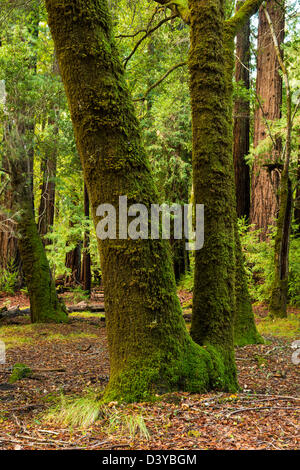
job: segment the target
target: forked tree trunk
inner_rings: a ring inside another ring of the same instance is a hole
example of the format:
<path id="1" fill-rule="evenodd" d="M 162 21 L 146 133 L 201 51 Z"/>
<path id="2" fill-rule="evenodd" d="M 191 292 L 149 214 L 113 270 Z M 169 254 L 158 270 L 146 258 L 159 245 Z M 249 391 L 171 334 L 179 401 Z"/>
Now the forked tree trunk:
<path id="1" fill-rule="evenodd" d="M 231 320 L 227 318 L 227 310 L 217 309 L 211 313 L 219 318 L 214 320 L 218 327 L 214 335 L 212 330 L 206 343 L 208 350 L 193 343 L 188 334 L 183 319 L 178 299 L 168 243 L 164 240 L 105 239 L 99 243 L 104 285 L 111 372 L 104 399 L 130 401 L 143 400 L 155 393 L 181 389 L 193 391 L 206 390 L 213 387 L 232 389 L 236 387 L 236 377 L 232 351 Z M 140 202 L 150 209 L 150 204 L 158 202 L 158 196 L 143 147 L 139 127 L 125 81 L 124 74 L 112 36 L 107 0 L 46 0 L 50 27 L 55 44 L 61 73 L 67 94 L 78 148 L 82 163 L 94 220 L 97 225 L 96 209 L 100 204 L 110 203 L 118 210 L 119 196 L 127 195 L 129 204 Z M 217 349 L 218 342 L 222 348 Z M 214 259 L 205 261 L 212 263 Z"/>
<path id="2" fill-rule="evenodd" d="M 254 148 L 258 145 L 260 141 L 269 136 L 269 132 L 266 124 L 266 120 L 278 120 L 281 116 L 282 90 L 282 80 L 279 72 L 280 68 L 270 31 L 263 8 L 261 7 L 259 11 L 259 20 L 257 54 L 257 68 L 256 91 L 259 104 L 255 112 L 254 121 Z M 262 230 L 261 237 L 263 240 L 268 233 L 268 226 L 275 224 L 279 209 L 278 200 L 278 192 L 280 181 L 280 174 L 278 168 L 268 167 L 264 166 L 275 162 L 279 162 L 282 148 L 280 139 L 273 138 L 274 142 L 271 154 L 257 156 L 254 163 L 252 171 L 251 205 L 250 216 L 250 222 L 255 225 L 255 228 Z M 283 10 L 279 3 L 275 0 L 268 0 L 267 7 L 271 17 L 279 44 L 281 44 L 284 38 L 284 15 Z"/>

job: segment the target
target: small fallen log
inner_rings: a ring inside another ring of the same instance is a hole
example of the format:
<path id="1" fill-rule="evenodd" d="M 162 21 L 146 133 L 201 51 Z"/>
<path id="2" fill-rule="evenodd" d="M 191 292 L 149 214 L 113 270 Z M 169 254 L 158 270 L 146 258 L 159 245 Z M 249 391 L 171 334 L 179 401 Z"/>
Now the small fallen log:
<path id="1" fill-rule="evenodd" d="M 6 318 L 11 318 L 17 316 L 31 315 L 30 314 L 30 308 L 20 309 L 19 306 L 14 307 L 6 308 L 8 307 L 2 307 L 0 310 L 0 320 Z"/>
<path id="2" fill-rule="evenodd" d="M 105 312 L 104 304 L 79 304 L 75 305 L 67 306 L 67 313 L 80 312 L 85 312 L 85 311 L 98 313 Z M 26 308 L 22 309 L 18 306 L 14 307 L 2 307 L 0 310 L 0 320 L 19 316 L 30 315 L 30 308 Z"/>
<path id="3" fill-rule="evenodd" d="M 103 312 L 105 311 L 104 304 L 76 304 L 78 305 L 67 306 L 67 309 L 69 313 L 76 312 L 82 312 L 86 311 L 93 312 Z"/>

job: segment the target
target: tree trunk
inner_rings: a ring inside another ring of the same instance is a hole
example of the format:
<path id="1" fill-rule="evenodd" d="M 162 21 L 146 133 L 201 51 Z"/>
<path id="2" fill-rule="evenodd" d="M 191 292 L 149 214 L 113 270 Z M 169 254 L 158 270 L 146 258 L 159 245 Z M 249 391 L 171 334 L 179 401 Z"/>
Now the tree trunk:
<path id="1" fill-rule="evenodd" d="M 19 280 L 21 286 L 21 266 L 20 257 L 17 244 L 16 231 L 17 227 L 16 222 L 11 219 L 13 208 L 12 192 L 9 186 L 8 177 L 4 176 L 1 182 L 1 189 L 5 186 L 3 193 L 1 195 L 0 231 L 0 269 L 8 269 L 12 264 L 19 272 Z M 1 164 L 2 168 L 8 170 L 6 162 L 4 158 Z"/>
<path id="2" fill-rule="evenodd" d="M 248 221 L 250 210 L 250 174 L 249 167 L 245 161 L 245 157 L 249 152 L 249 139 L 250 117 L 250 105 L 249 101 L 242 98 L 236 98 L 234 106 L 233 153 L 235 176 L 237 210 L 237 216 L 240 218 L 245 216 Z M 249 91 L 249 86 L 250 48 L 250 19 L 238 33 L 236 37 L 236 50 L 235 71 L 235 79 L 236 83 L 241 83 Z M 239 0 L 237 4 L 237 11 L 244 2 L 244 1 Z"/>
<path id="3" fill-rule="evenodd" d="M 14 195 L 14 207 L 18 209 L 19 215 L 17 220 L 18 224 L 18 243 L 26 285 L 28 289 L 30 301 L 31 319 L 32 323 L 63 322 L 67 321 L 67 315 L 64 307 L 59 301 L 56 292 L 54 283 L 52 279 L 48 261 L 46 256 L 44 247 L 36 225 L 32 203 L 32 196 L 30 182 L 30 176 L 26 172 L 26 159 L 21 156 L 17 159 L 10 160 L 11 176 L 11 183 Z"/>
<path id="4" fill-rule="evenodd" d="M 257 68 L 256 91 L 260 105 L 256 108 L 254 119 L 254 148 L 258 145 L 260 141 L 268 137 L 268 130 L 265 121 L 279 119 L 281 115 L 282 91 L 282 81 L 279 71 L 280 68 L 270 31 L 263 8 L 261 7 L 259 11 L 259 18 L 257 56 Z M 261 156 L 257 156 L 254 163 L 252 171 L 252 178 L 251 201 L 250 218 L 251 224 L 254 224 L 256 229 L 262 229 L 261 238 L 264 239 L 268 232 L 268 226 L 275 224 L 278 213 L 278 192 L 280 180 L 280 174 L 276 167 L 273 171 L 271 166 L 268 168 L 262 165 L 270 163 L 279 162 L 281 151 L 281 140 L 273 138 L 274 142 L 272 151 L 270 155 Z M 267 7 L 271 17 L 279 44 L 281 44 L 284 38 L 284 13 L 282 8 L 276 0 L 270 0 Z"/>
<path id="5" fill-rule="evenodd" d="M 91 262 L 89 249 L 90 241 L 90 234 L 87 229 L 84 234 L 83 248 L 82 267 L 81 277 L 81 281 L 83 285 L 83 290 L 90 294 L 91 290 Z M 89 218 L 89 201 L 87 189 L 86 184 L 84 184 L 84 214 L 87 220 Z"/>
<path id="6" fill-rule="evenodd" d="M 46 235 L 54 224 L 55 206 L 55 184 L 57 161 L 57 142 L 59 131 L 58 125 L 56 123 L 57 116 L 56 115 L 55 110 L 53 110 L 56 119 L 49 118 L 49 125 L 53 127 L 53 138 L 52 147 L 50 153 L 46 155 L 41 164 L 41 172 L 43 176 L 39 209 L 39 220 L 38 224 L 39 230 L 44 246 L 49 245 L 52 241 L 44 237 Z M 53 75 L 59 75 L 59 70 L 56 58 L 54 55 L 52 70 Z"/>
<path id="7" fill-rule="evenodd" d="M 44 237 L 49 231 L 53 225 L 54 221 L 55 205 L 55 188 L 56 166 L 56 159 L 57 157 L 56 148 L 54 148 L 51 156 L 46 156 L 41 165 L 41 170 L 43 175 L 43 179 L 41 191 L 41 196 L 39 208 L 39 217 L 38 226 L 40 235 L 41 235 L 44 246 L 45 246 L 51 243 L 51 240 Z M 57 135 L 58 133 L 58 128 L 56 128 L 54 134 Z M 55 141 L 54 144 L 55 147 Z"/>
<path id="8" fill-rule="evenodd" d="M 296 230 L 296 234 L 299 238 L 300 234 L 300 147 L 298 150 L 298 165 L 296 181 L 296 186 L 297 184 L 296 190 L 296 194 L 294 210 L 294 214 L 295 222 L 297 226 Z"/>
<path id="9" fill-rule="evenodd" d="M 205 203 L 205 239 L 203 249 L 195 253 L 195 275 L 193 309 L 191 336 L 200 344 L 210 343 L 212 338 L 217 338 L 218 348 L 223 347 L 227 354 L 227 368 L 232 368 L 233 341 L 237 344 L 245 344 L 262 341 L 256 330 L 247 284 L 240 243 L 238 239 L 233 159 L 232 108 L 232 81 L 234 61 L 234 38 L 240 24 L 247 20 L 255 11 L 256 2 L 251 2 L 250 8 L 238 14 L 238 22 L 224 24 L 222 2 L 214 1 L 207 5 L 204 1 L 191 3 L 191 18 L 192 44 L 190 56 L 191 86 L 193 121 L 193 157 L 194 191 L 196 203 Z M 218 40 L 212 41 L 213 31 Z M 197 22 L 194 28 L 193 21 Z"/>
<path id="10" fill-rule="evenodd" d="M 81 280 L 81 246 L 78 242 L 75 247 L 70 251 L 66 252 L 65 265 L 66 267 L 71 270 L 71 274 L 66 275 L 66 285 L 70 285 L 75 286 L 80 284 Z"/>
<path id="11" fill-rule="evenodd" d="M 191 336 L 200 345 L 214 345 L 224 359 L 224 365 L 226 372 L 227 388 L 233 388 L 236 383 L 236 373 L 234 360 L 233 337 L 235 273 L 235 220 L 236 216 L 234 186 L 234 173 L 232 153 L 232 136 L 230 130 L 226 89 L 224 38 L 223 34 L 224 26 L 223 2 L 219 0 L 205 1 L 190 0 L 191 36 L 191 44 L 189 62 L 193 129 L 193 183 L 195 204 L 204 204 L 205 212 L 204 239 L 204 248 L 195 252 L 195 272 Z"/>
<path id="12" fill-rule="evenodd" d="M 236 387 L 235 372 L 231 344 L 227 345 L 229 352 L 222 348 L 224 355 L 231 358 L 231 371 L 224 371 L 223 358 L 212 345 L 208 350 L 193 343 L 186 330 L 177 294 L 169 247 L 167 240 L 132 240 L 127 238 L 100 240 L 99 245 L 105 292 L 105 301 L 111 372 L 104 399 L 129 401 L 144 400 L 155 393 L 181 389 L 192 391 L 201 391 L 214 387 L 226 389 Z M 139 202 L 145 204 L 149 211 L 151 203 L 158 203 L 158 196 L 143 147 L 140 131 L 112 35 L 106 0 L 65 0 L 46 0 L 51 32 L 56 46 L 58 60 L 69 103 L 77 145 L 81 159 L 95 223 L 99 221 L 95 211 L 100 204 L 109 203 L 115 206 L 118 220 L 119 196 L 128 195 L 128 205 Z M 219 341 L 224 345 L 223 337 L 211 337 L 215 346 Z"/>
<path id="13" fill-rule="evenodd" d="M 279 212 L 276 229 L 274 252 L 274 268 L 275 274 L 274 281 L 272 286 L 270 302 L 270 315 L 277 317 L 287 317 L 288 279 L 289 281 L 289 254 L 290 234 L 293 204 L 292 185 L 290 177 L 291 145 L 292 121 L 292 100 L 288 72 L 281 54 L 280 44 L 277 37 L 275 27 L 269 12 L 265 7 L 264 12 L 267 20 L 270 33 L 276 54 L 282 73 L 285 85 L 286 97 L 286 140 L 283 154 L 284 158 L 284 162 L 280 185 Z"/>

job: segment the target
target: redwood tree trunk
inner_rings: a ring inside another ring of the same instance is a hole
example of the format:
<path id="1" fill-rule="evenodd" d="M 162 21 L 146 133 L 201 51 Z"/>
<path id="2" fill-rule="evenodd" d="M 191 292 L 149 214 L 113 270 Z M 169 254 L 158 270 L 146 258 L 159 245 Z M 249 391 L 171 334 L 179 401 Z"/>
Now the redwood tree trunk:
<path id="1" fill-rule="evenodd" d="M 278 62 L 274 45 L 263 8 L 261 7 L 259 11 L 258 43 L 257 50 L 257 68 L 256 91 L 258 99 L 260 103 L 255 112 L 254 121 L 254 148 L 258 145 L 260 141 L 264 139 L 269 135 L 265 120 L 275 120 L 281 118 L 282 88 L 282 80 L 279 73 L 280 67 Z M 275 224 L 278 213 L 278 192 L 280 180 L 280 174 L 277 168 L 273 170 L 271 166 L 267 167 L 263 166 L 265 164 L 278 162 L 280 158 L 281 148 L 281 143 L 280 139 L 275 140 L 271 154 L 263 156 L 257 156 L 253 165 L 252 176 L 250 222 L 258 229 L 262 229 L 262 233 L 261 237 L 264 239 L 268 232 L 268 226 Z M 267 2 L 267 7 L 272 20 L 279 45 L 281 44 L 284 38 L 284 14 L 282 8 L 276 0 L 271 0 Z"/>
<path id="2" fill-rule="evenodd" d="M 237 214 L 238 218 L 245 217 L 248 221 L 250 212 L 250 174 L 249 167 L 245 161 L 245 157 L 249 152 L 249 139 L 250 117 L 250 106 L 249 101 L 242 98 L 236 98 L 234 105 L 234 117 L 233 140 L 233 152 L 235 175 Z M 241 83 L 248 91 L 249 87 L 250 45 L 250 20 L 242 27 L 236 37 L 235 83 Z M 245 1 L 239 0 L 237 4 L 237 11 Z"/>
<path id="3" fill-rule="evenodd" d="M 0 230 L 0 269 L 7 269 L 10 264 L 13 264 L 16 269 L 18 269 L 21 275 L 21 269 L 20 258 L 17 245 L 16 231 L 17 227 L 15 221 L 10 220 L 13 213 L 13 205 L 12 192 L 8 182 L 7 183 L 8 176 L 3 176 L 1 182 L 1 189 L 5 188 L 1 196 Z M 8 170 L 6 161 L 3 159 L 1 166 L 7 170 Z"/>

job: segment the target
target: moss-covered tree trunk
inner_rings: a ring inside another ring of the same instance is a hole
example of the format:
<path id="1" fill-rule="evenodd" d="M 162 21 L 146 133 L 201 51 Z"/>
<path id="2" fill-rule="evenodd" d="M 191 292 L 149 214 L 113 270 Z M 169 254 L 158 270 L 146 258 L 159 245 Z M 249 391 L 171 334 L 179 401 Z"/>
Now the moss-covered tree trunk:
<path id="1" fill-rule="evenodd" d="M 91 260 L 89 248 L 90 246 L 90 233 L 88 229 L 84 232 L 83 248 L 83 252 L 81 268 L 81 281 L 83 286 L 83 290 L 90 294 L 91 292 Z M 89 219 L 89 201 L 87 188 L 85 183 L 84 185 L 84 214 L 87 219 Z"/>
<path id="2" fill-rule="evenodd" d="M 31 323 L 56 323 L 67 322 L 68 319 L 65 307 L 59 300 L 56 293 L 55 285 L 52 278 L 51 273 L 43 244 L 39 234 L 33 213 L 32 208 L 29 204 L 22 204 L 22 212 L 18 221 L 18 229 L 20 237 L 18 243 L 21 256 L 26 285 L 29 293 L 31 318 Z"/>
<path id="3" fill-rule="evenodd" d="M 193 343 L 185 327 L 178 299 L 168 243 L 164 240 L 105 239 L 99 243 L 105 293 L 105 304 L 111 369 L 110 380 L 103 399 L 132 401 L 143 399 L 154 393 L 180 389 L 198 391 L 217 386 L 224 389 L 235 388 L 236 384 L 235 370 L 231 343 L 225 344 L 219 334 L 206 349 Z M 55 44 L 61 73 L 67 94 L 77 145 L 82 163 L 94 220 L 97 225 L 96 209 L 100 204 L 110 203 L 118 210 L 119 196 L 128 195 L 128 205 L 139 202 L 147 206 L 158 201 L 149 166 L 141 141 L 139 126 L 135 115 L 111 32 L 111 24 L 106 0 L 46 0 L 50 27 Z M 222 345 L 222 352 L 230 361 L 230 367 L 224 367 L 223 359 L 216 348 L 219 340 Z"/>
<path id="4" fill-rule="evenodd" d="M 239 209 L 238 203 L 234 215 L 235 251 L 235 267 L 234 316 L 234 344 L 240 346 L 251 344 L 262 343 L 263 341 L 256 328 L 250 295 L 248 290 L 247 277 L 245 269 L 245 260 L 243 255 L 237 221 L 237 213 Z M 233 124 L 235 121 L 233 118 L 233 74 L 235 61 L 234 56 L 234 39 L 237 31 L 240 31 L 243 26 L 251 16 L 246 9 L 245 16 L 241 16 L 238 26 L 230 21 L 225 22 L 224 37 L 224 45 L 226 80 L 226 90 L 229 133 L 231 137 L 228 141 L 228 154 L 233 152 L 233 161 L 235 166 Z M 238 7 L 242 8 L 242 2 Z M 243 2 L 244 7 L 246 2 Z M 237 194 L 237 187 L 235 187 Z"/>
<path id="5" fill-rule="evenodd" d="M 224 357 L 226 373 L 229 383 L 234 383 L 236 375 L 234 360 L 233 337 L 235 273 L 234 235 L 235 205 L 233 159 L 229 150 L 231 136 L 227 116 L 226 81 L 224 47 L 224 20 L 223 1 L 217 0 L 190 0 L 191 42 L 189 61 L 193 132 L 193 183 L 195 204 L 204 204 L 205 211 L 204 228 L 204 248 L 195 252 L 195 269 L 193 311 L 191 330 L 191 336 L 198 343 L 203 345 L 214 344 Z"/>
<path id="6" fill-rule="evenodd" d="M 30 302 L 31 320 L 33 323 L 64 322 L 68 319 L 65 308 L 62 303 L 58 299 L 42 240 L 39 234 L 37 225 L 35 221 L 34 212 L 32 205 L 32 196 L 30 178 L 26 171 L 27 165 L 26 158 L 20 156 L 16 159 L 11 159 L 10 163 L 11 175 L 11 184 L 13 192 L 14 208 L 18 210 L 18 245 L 26 284 L 29 294 Z"/>
<path id="7" fill-rule="evenodd" d="M 238 237 L 233 160 L 232 107 L 232 82 L 234 59 L 234 38 L 238 30 L 255 11 L 259 2 L 250 0 L 244 5 L 229 23 L 224 21 L 223 2 L 219 0 L 208 1 L 190 1 L 191 39 L 191 48 L 189 64 L 191 76 L 191 88 L 193 123 L 193 165 L 195 202 L 205 204 L 205 238 L 203 250 L 196 252 L 193 310 L 191 333 L 194 340 L 201 344 L 217 341 L 219 350 L 223 347 L 226 352 L 228 370 L 233 366 L 233 343 L 242 344 L 261 341 L 255 327 L 252 309 L 248 291 L 240 243 Z"/>

